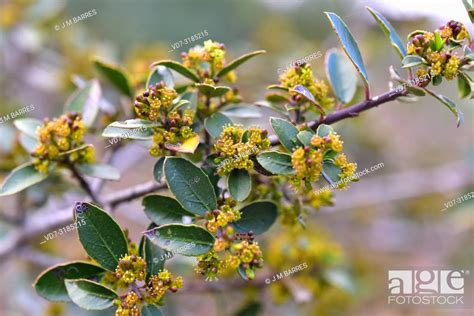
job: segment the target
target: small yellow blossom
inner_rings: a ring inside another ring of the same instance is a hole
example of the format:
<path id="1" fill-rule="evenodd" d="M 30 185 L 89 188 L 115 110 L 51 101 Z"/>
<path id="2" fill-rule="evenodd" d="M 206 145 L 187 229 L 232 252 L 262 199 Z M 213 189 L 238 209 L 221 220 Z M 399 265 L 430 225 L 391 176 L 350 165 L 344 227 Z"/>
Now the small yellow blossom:
<path id="1" fill-rule="evenodd" d="M 83 138 L 86 130 L 85 126 L 81 119 L 81 115 L 74 113 L 69 113 L 51 121 L 46 119 L 43 126 L 39 127 L 36 131 L 40 142 L 31 155 L 34 157 L 33 162 L 34 167 L 40 172 L 47 173 L 49 167 L 52 162 L 60 164 L 67 164 L 71 162 L 85 164 L 94 162 L 95 158 L 95 150 L 91 147 L 79 148 L 84 146 Z M 68 154 L 64 153 L 69 151 L 74 151 Z"/>

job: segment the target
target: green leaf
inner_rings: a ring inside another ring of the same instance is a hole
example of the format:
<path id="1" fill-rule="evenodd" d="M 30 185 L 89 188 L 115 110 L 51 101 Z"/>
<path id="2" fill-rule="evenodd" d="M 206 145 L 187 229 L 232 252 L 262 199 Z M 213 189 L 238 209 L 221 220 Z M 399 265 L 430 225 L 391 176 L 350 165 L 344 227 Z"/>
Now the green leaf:
<path id="1" fill-rule="evenodd" d="M 247 205 L 241 209 L 241 219 L 233 223 L 232 224 L 238 232 L 248 232 L 252 231 L 254 234 L 259 235 L 265 232 L 272 226 L 275 221 L 277 217 L 277 206 L 273 202 L 267 201 L 258 201 Z"/>
<path id="2" fill-rule="evenodd" d="M 169 109 L 169 112 L 175 111 L 184 106 L 188 105 L 190 102 L 187 100 L 176 100 Z"/>
<path id="3" fill-rule="evenodd" d="M 227 181 L 227 185 L 230 194 L 235 200 L 239 201 L 243 201 L 247 198 L 251 191 L 252 185 L 251 178 L 248 171 L 240 169 L 233 169 L 229 175 Z"/>
<path id="4" fill-rule="evenodd" d="M 408 55 L 404 57 L 402 61 L 402 68 L 408 68 L 418 66 L 424 64 L 428 64 L 426 60 L 423 58 L 417 55 Z"/>
<path id="5" fill-rule="evenodd" d="M 165 175 L 169 188 L 176 198 L 184 208 L 194 214 L 203 215 L 208 211 L 216 209 L 217 205 L 215 192 L 209 179 L 203 171 L 192 163 L 185 159 L 176 157 L 167 157 L 164 164 L 164 169 Z"/>
<path id="6" fill-rule="evenodd" d="M 87 127 L 92 126 L 94 122 L 99 111 L 99 104 L 101 100 L 101 89 L 99 84 L 97 80 L 92 80 L 83 87 L 78 89 L 70 96 L 66 102 L 65 107 L 65 112 L 73 112 L 82 114 L 82 119 Z"/>
<path id="7" fill-rule="evenodd" d="M 278 90 L 288 92 L 289 90 L 289 88 L 279 85 L 274 85 L 276 84 L 267 86 L 267 89 L 270 90 Z"/>
<path id="8" fill-rule="evenodd" d="M 292 101 L 286 96 L 286 95 L 278 93 L 270 93 L 265 96 L 266 101 L 270 102 L 270 104 L 273 103 L 288 103 Z M 260 106 L 261 103 L 257 104 Z M 265 106 L 266 105 L 262 104 L 263 105 Z"/>
<path id="9" fill-rule="evenodd" d="M 4 196 L 14 194 L 44 180 L 48 177 L 48 173 L 41 173 L 37 171 L 31 163 L 26 163 L 15 168 L 7 177 L 2 184 L 0 188 L 0 196 Z"/>
<path id="10" fill-rule="evenodd" d="M 205 119 L 204 124 L 205 128 L 210 135 L 214 138 L 218 138 L 222 132 L 225 125 L 231 125 L 233 122 L 225 115 L 219 112 L 216 112 L 210 116 Z"/>
<path id="11" fill-rule="evenodd" d="M 80 173 L 93 177 L 108 180 L 120 180 L 120 173 L 118 169 L 111 165 L 105 164 L 83 164 L 76 166 Z"/>
<path id="12" fill-rule="evenodd" d="M 398 34 L 387 19 L 383 15 L 377 11 L 369 7 L 366 7 L 372 15 L 374 17 L 386 36 L 390 39 L 392 45 L 397 51 L 401 58 L 404 58 L 407 54 L 404 43 L 401 40 Z"/>
<path id="13" fill-rule="evenodd" d="M 443 77 L 441 75 L 437 75 L 432 77 L 432 82 L 434 86 L 438 86 L 442 83 Z"/>
<path id="14" fill-rule="evenodd" d="M 322 173 L 324 177 L 330 184 L 337 183 L 340 179 L 341 170 L 339 167 L 335 166 L 333 162 L 329 161 L 324 161 L 323 164 L 323 169 Z"/>
<path id="15" fill-rule="evenodd" d="M 191 92 L 187 92 L 182 95 L 181 100 L 188 100 L 189 102 L 189 104 L 185 106 L 188 109 L 196 110 L 197 109 L 198 97 L 198 93 L 195 91 Z"/>
<path id="16" fill-rule="evenodd" d="M 213 235 L 202 227 L 195 225 L 170 224 L 164 225 L 145 232 L 145 236 L 153 243 L 166 250 L 186 256 L 197 256 L 206 253 L 212 249 L 215 239 Z"/>
<path id="17" fill-rule="evenodd" d="M 152 66 L 156 66 L 161 65 L 171 69 L 179 73 L 185 77 L 195 82 L 200 82 L 200 80 L 198 76 L 189 69 L 181 64 L 175 61 L 169 60 L 161 60 L 163 61 L 158 61 L 153 63 Z"/>
<path id="18" fill-rule="evenodd" d="M 147 269 L 147 276 L 158 274 L 158 272 L 164 268 L 165 260 L 165 254 L 167 254 L 167 251 L 158 246 L 151 242 L 148 238 L 144 238 L 144 245 L 143 243 L 144 251 L 144 257 L 147 264 L 146 271 Z"/>
<path id="19" fill-rule="evenodd" d="M 219 97 L 224 95 L 231 90 L 229 87 L 223 86 L 213 86 L 209 84 L 201 83 L 196 83 L 195 85 L 200 92 L 209 97 Z"/>
<path id="20" fill-rule="evenodd" d="M 417 87 L 416 86 L 412 86 L 408 85 L 409 86 L 406 86 L 407 91 L 412 94 L 418 96 L 425 96 L 426 94 L 424 90 Z"/>
<path id="21" fill-rule="evenodd" d="M 464 119 L 463 113 L 459 110 L 458 110 L 456 105 L 452 100 L 445 96 L 440 94 L 438 94 L 430 90 L 425 88 L 425 91 L 439 101 L 444 105 L 453 113 L 456 118 L 457 122 L 457 127 L 459 127 L 463 121 Z"/>
<path id="22" fill-rule="evenodd" d="M 39 120 L 32 118 L 24 118 L 22 119 L 18 119 L 13 122 L 13 123 L 18 130 L 23 133 L 35 139 L 39 139 L 36 133 L 37 128 L 43 126 L 43 123 Z"/>
<path id="23" fill-rule="evenodd" d="M 147 305 L 143 305 L 141 309 L 141 316 L 162 316 L 162 314 L 161 312 L 156 305 L 150 304 L 145 304 Z"/>
<path id="24" fill-rule="evenodd" d="M 167 88 L 174 88 L 174 81 L 173 76 L 170 70 L 167 68 L 163 66 L 156 66 L 150 73 L 146 83 L 146 87 L 148 88 L 151 86 L 155 85 L 160 82 L 164 82 Z"/>
<path id="25" fill-rule="evenodd" d="M 440 32 L 435 32 L 434 47 L 435 49 L 433 50 L 439 52 L 444 46 L 444 41 L 441 37 L 439 33 Z"/>
<path id="26" fill-rule="evenodd" d="M 291 155 L 283 153 L 278 152 L 264 152 L 260 154 L 256 158 L 258 162 L 264 169 L 273 174 L 278 175 L 289 175 L 294 174 L 294 171 L 292 165 L 291 159 Z"/>
<path id="27" fill-rule="evenodd" d="M 292 89 L 290 90 L 295 92 L 301 96 L 306 100 L 314 104 L 318 104 L 317 103 L 314 97 L 308 89 L 302 85 L 297 85 Z"/>
<path id="28" fill-rule="evenodd" d="M 149 120 L 137 119 L 129 119 L 131 120 L 121 121 L 117 121 L 110 124 L 108 125 L 111 126 L 126 129 L 128 129 L 147 128 L 147 129 L 161 126 L 161 123 L 157 122 L 147 121 Z"/>
<path id="29" fill-rule="evenodd" d="M 151 195 L 144 198 L 142 204 L 144 208 L 145 213 L 152 222 L 158 225 L 168 224 L 171 223 L 182 222 L 182 217 L 187 216 L 194 217 L 194 214 L 187 211 L 174 199 L 166 196 L 155 195 Z"/>
<path id="30" fill-rule="evenodd" d="M 472 0 L 463 0 L 463 3 L 468 13 L 470 19 L 473 24 L 474 22 L 474 4 L 473 2 L 472 4 Z M 471 3 L 469 3 L 470 1 Z"/>
<path id="31" fill-rule="evenodd" d="M 100 74 L 104 77 L 114 86 L 121 92 L 129 97 L 133 97 L 133 93 L 131 88 L 127 77 L 123 70 L 121 70 L 118 66 L 107 63 L 98 59 L 94 60 L 94 65 Z"/>
<path id="32" fill-rule="evenodd" d="M 224 76 L 231 71 L 238 67 L 242 64 L 254 57 L 261 54 L 266 53 L 266 51 L 262 50 L 258 50 L 260 51 L 255 51 L 241 56 L 227 64 L 217 75 L 218 77 L 222 77 Z"/>
<path id="33" fill-rule="evenodd" d="M 349 30 L 347 26 L 341 18 L 337 15 L 331 12 L 325 12 L 330 21 L 333 28 L 337 34 L 340 40 L 344 50 L 347 55 L 350 59 L 361 76 L 363 80 L 365 86 L 368 87 L 368 75 L 359 49 L 357 43 Z"/>
<path id="34" fill-rule="evenodd" d="M 308 89 L 302 85 L 298 85 L 291 89 L 292 92 L 295 92 L 300 96 L 307 101 L 311 102 L 312 104 L 316 106 L 321 113 L 325 113 L 324 109 L 317 103 L 314 97 Z"/>
<path id="35" fill-rule="evenodd" d="M 312 132 L 306 130 L 298 133 L 297 136 L 298 140 L 305 146 L 310 146 L 311 144 L 311 140 L 314 135 Z"/>
<path id="36" fill-rule="evenodd" d="M 259 118 L 262 116 L 259 109 L 246 104 L 238 104 L 236 105 L 235 105 L 223 108 L 224 109 L 220 112 L 223 114 L 230 117 L 243 118 Z"/>
<path id="37" fill-rule="evenodd" d="M 160 157 L 154 166 L 153 173 L 154 177 L 157 182 L 161 182 L 163 174 L 163 167 L 165 159 L 165 157 Z"/>
<path id="38" fill-rule="evenodd" d="M 471 85 L 469 79 L 463 74 L 465 73 L 460 72 L 457 78 L 457 84 L 459 95 L 460 98 L 464 98 L 469 96 L 471 94 L 472 88 L 471 90 Z"/>
<path id="39" fill-rule="evenodd" d="M 217 168 L 215 167 L 208 166 L 206 167 L 202 167 L 202 169 L 206 174 L 208 177 L 214 189 L 216 196 L 219 196 L 221 190 L 218 185 L 219 179 L 220 181 L 220 177 L 217 173 Z M 212 163 L 213 158 L 209 160 Z"/>
<path id="40" fill-rule="evenodd" d="M 82 221 L 83 225 L 78 224 L 78 229 L 79 239 L 88 255 L 95 260 L 103 267 L 110 271 L 114 271 L 118 264 L 120 257 L 128 253 L 128 244 L 124 234 L 117 222 L 109 215 L 105 211 L 90 203 L 76 203 L 75 212 L 75 222 Z"/>
<path id="41" fill-rule="evenodd" d="M 37 147 L 39 143 L 39 141 L 35 138 L 33 138 L 23 133 L 20 133 L 19 138 L 20 145 L 28 152 L 30 153 L 34 151 Z"/>
<path id="42" fill-rule="evenodd" d="M 103 130 L 102 135 L 103 137 L 112 138 L 134 139 L 139 140 L 147 140 L 151 139 L 154 133 L 153 128 L 160 125 L 159 123 L 142 120 L 134 119 L 133 120 L 121 121 L 114 122 L 110 124 Z"/>
<path id="43" fill-rule="evenodd" d="M 474 61 L 474 54 L 470 48 L 466 45 L 464 48 L 464 56 L 471 60 L 472 61 Z"/>
<path id="44" fill-rule="evenodd" d="M 334 134 L 335 132 L 331 126 L 324 124 L 320 124 L 322 125 L 319 125 L 316 131 L 316 134 L 320 136 L 320 137 L 324 137 L 330 135 L 330 134 Z"/>
<path id="45" fill-rule="evenodd" d="M 65 279 L 70 279 L 87 278 L 95 276 L 106 271 L 102 268 L 89 262 L 75 261 L 73 262 L 69 262 L 51 267 L 41 273 L 37 278 L 33 285 L 38 295 L 50 301 L 70 301 L 64 282 Z"/>
<path id="46" fill-rule="evenodd" d="M 347 60 L 342 53 L 341 53 L 336 49 L 331 49 L 326 53 L 325 62 L 325 66 L 326 74 L 330 82 L 336 97 L 344 104 L 349 103 L 354 97 L 357 87 L 357 76 L 351 64 Z"/>
<path id="47" fill-rule="evenodd" d="M 117 293 L 106 287 L 96 282 L 84 279 L 79 279 L 75 280 L 66 280 L 65 285 L 68 293 L 71 299 L 75 304 L 84 309 L 89 310 L 101 310 L 109 308 L 113 305 L 113 300 L 119 297 L 118 296 Z"/>
<path id="48" fill-rule="evenodd" d="M 273 129 L 277 135 L 281 143 L 287 150 L 291 152 L 297 147 L 303 145 L 297 140 L 297 135 L 299 131 L 296 127 L 288 121 L 280 118 L 271 117 L 270 122 Z"/>

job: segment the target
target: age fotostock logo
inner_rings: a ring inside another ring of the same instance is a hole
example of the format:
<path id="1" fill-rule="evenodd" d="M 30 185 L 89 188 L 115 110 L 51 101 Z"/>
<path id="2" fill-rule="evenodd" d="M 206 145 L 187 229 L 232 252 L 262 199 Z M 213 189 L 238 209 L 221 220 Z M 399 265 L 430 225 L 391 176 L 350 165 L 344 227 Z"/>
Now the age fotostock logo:
<path id="1" fill-rule="evenodd" d="M 467 270 L 447 270 L 425 269 L 416 269 L 412 270 L 388 270 L 388 304 L 395 305 L 411 304 L 416 305 L 428 305 L 432 304 L 443 305 L 455 305 L 458 307 L 465 304 L 464 299 L 464 289 L 466 278 L 471 273 Z"/>

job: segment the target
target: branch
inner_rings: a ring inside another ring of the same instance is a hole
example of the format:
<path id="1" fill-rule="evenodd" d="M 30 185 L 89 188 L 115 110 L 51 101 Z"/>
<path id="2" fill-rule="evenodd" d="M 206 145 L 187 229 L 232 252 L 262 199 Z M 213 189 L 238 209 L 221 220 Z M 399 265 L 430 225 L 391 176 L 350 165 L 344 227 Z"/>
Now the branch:
<path id="1" fill-rule="evenodd" d="M 347 118 L 355 117 L 360 113 L 384 103 L 392 101 L 399 97 L 404 95 L 407 93 L 406 89 L 402 91 L 395 91 L 393 90 L 367 100 L 365 100 L 357 104 L 341 110 L 329 114 L 319 121 L 314 121 L 306 123 L 311 129 L 315 130 L 321 124 L 325 124 L 329 125 Z M 272 145 L 274 146 L 279 144 L 280 142 L 276 134 L 269 137 Z"/>
<path id="2" fill-rule="evenodd" d="M 89 196 L 92 200 L 94 202 L 100 205 L 101 204 L 99 200 L 89 185 L 89 184 L 78 171 L 76 167 L 72 163 L 68 163 L 68 168 L 72 171 L 73 175 L 78 181 L 80 185 L 83 189 Z"/>
<path id="3" fill-rule="evenodd" d="M 122 203 L 127 202 L 145 195 L 164 188 L 167 186 L 163 183 L 158 183 L 155 181 L 149 181 L 124 190 L 120 191 L 107 195 L 108 203 L 105 204 L 111 206 L 109 207 L 114 208 L 118 205 Z"/>
<path id="4" fill-rule="evenodd" d="M 71 206 L 57 211 L 45 213 L 46 212 L 39 212 L 27 218 L 23 224 L 10 231 L 6 236 L 1 239 L 0 246 L 0 262 L 7 258 L 10 254 L 29 241 L 37 236 L 55 229 L 72 222 L 73 214 L 73 206 Z M 163 188 L 167 185 L 163 183 L 158 183 L 150 181 L 145 183 L 106 195 L 104 199 L 104 205 L 117 207 L 119 204 L 127 202 Z"/>

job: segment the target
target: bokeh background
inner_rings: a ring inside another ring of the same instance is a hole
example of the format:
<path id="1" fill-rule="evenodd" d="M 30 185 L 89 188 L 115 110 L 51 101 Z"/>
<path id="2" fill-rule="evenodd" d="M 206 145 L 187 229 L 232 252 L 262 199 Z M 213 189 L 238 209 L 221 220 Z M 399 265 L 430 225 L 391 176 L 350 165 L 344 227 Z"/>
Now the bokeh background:
<path id="1" fill-rule="evenodd" d="M 348 190 L 336 193 L 336 205 L 312 213 L 307 223 L 308 229 L 296 239 L 289 228 L 278 224 L 259 239 L 270 267 L 277 273 L 307 261 L 309 268 L 272 285 L 211 287 L 198 280 L 192 269 L 192 260 L 176 257 L 169 262 L 170 269 L 184 275 L 196 288 L 166 297 L 165 315 L 472 315 L 472 309 L 442 309 L 387 306 L 387 271 L 391 269 L 425 267 L 472 270 L 474 266 L 473 235 L 474 198 L 458 204 L 443 212 L 444 204 L 474 190 L 474 109 L 472 100 L 457 101 L 465 116 L 465 123 L 457 129 L 455 120 L 444 106 L 428 96 L 413 103 L 390 102 L 352 119 L 333 125 L 344 140 L 348 156 L 363 170 L 382 162 L 384 167 L 364 177 Z M 452 19 L 463 21 L 474 36 L 474 29 L 460 0 L 452 1 L 232 0 L 100 0 L 63 1 L 1 0 L 0 5 L 1 47 L 0 116 L 33 103 L 35 110 L 22 116 L 41 118 L 60 116 L 66 97 L 75 90 L 74 79 L 78 76 L 89 79 L 96 75 L 91 63 L 93 57 L 98 56 L 117 63 L 138 81 L 152 61 L 168 58 L 177 59 L 191 44 L 172 51 L 171 44 L 205 30 L 210 34 L 207 38 L 225 43 L 230 59 L 252 50 L 265 49 L 268 53 L 239 68 L 237 85 L 248 104 L 264 99 L 266 86 L 277 82 L 278 70 L 290 62 L 318 51 L 322 54 L 339 43 L 323 12 L 332 10 L 342 17 L 358 40 L 369 75 L 373 96 L 389 90 L 389 65 L 400 68 L 400 60 L 366 9 L 366 4 L 373 7 L 388 17 L 403 39 L 414 29 L 432 30 Z M 31 285 L 40 271 L 54 263 L 86 257 L 74 231 L 41 245 L 43 235 L 18 248 L 1 263 L 0 315 L 110 315 L 114 312 L 87 313 L 71 305 L 51 304 L 36 295 Z M 16 196 L 0 199 L 0 241 L 15 226 L 32 214 L 52 214 L 55 210 L 69 206 L 82 192 L 71 179 L 57 177 Z M 121 181 L 105 185 L 104 194 L 151 179 L 154 160 L 143 147 L 129 143 L 112 162 L 123 171 Z M 15 134 L 11 121 L 0 124 L 0 179 L 27 158 L 15 141 Z M 138 200 L 120 206 L 114 213 L 121 225 L 129 228 L 131 238 L 137 242 L 148 223 Z M 98 14 L 57 31 L 55 26 L 94 8 Z M 98 136 L 89 138 L 96 146 L 99 158 L 107 156 L 106 140 Z M 455 81 L 441 85 L 436 90 L 458 100 Z M 324 79 L 324 57 L 310 61 L 317 76 Z M 465 295 L 474 300 L 473 282 L 467 282 Z M 253 122 L 268 126 L 265 118 Z M 111 103 L 120 103 L 110 94 Z M 304 255 L 295 249 L 306 249 Z"/>

